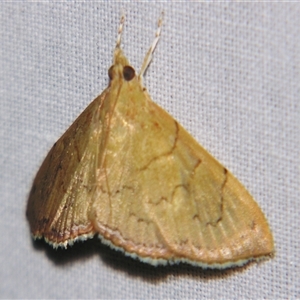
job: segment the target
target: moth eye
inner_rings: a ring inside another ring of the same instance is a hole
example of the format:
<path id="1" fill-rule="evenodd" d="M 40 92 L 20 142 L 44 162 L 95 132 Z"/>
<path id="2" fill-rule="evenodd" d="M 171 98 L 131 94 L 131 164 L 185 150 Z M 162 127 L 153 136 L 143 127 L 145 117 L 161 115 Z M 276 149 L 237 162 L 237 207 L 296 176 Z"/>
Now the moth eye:
<path id="1" fill-rule="evenodd" d="M 111 81 L 113 78 L 113 66 L 114 68 L 113 64 L 109 69 L 108 71 L 108 75 Z"/>
<path id="2" fill-rule="evenodd" d="M 135 76 L 135 70 L 130 66 L 125 66 L 123 69 L 123 76 L 126 81 L 131 81 Z"/>

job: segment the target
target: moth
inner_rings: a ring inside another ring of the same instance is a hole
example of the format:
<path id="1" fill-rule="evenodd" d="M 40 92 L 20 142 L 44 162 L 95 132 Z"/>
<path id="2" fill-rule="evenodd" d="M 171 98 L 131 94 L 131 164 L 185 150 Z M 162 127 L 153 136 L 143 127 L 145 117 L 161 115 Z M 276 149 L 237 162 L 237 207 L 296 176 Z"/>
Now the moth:
<path id="1" fill-rule="evenodd" d="M 139 74 L 136 73 L 121 49 L 121 36 L 125 19 L 122 15 L 113 57 L 113 63 L 108 72 L 110 80 L 108 87 L 92 102 L 53 146 L 38 171 L 30 193 L 26 212 L 32 234 L 35 239 L 43 238 L 55 248 L 71 245 L 78 240 L 85 240 L 97 234 L 105 244 L 141 261 L 154 265 L 174 264 L 182 262 L 205 268 L 223 268 L 242 265 L 251 260 L 257 260 L 272 255 L 274 248 L 273 238 L 265 217 L 258 205 L 241 183 L 194 139 L 179 123 L 164 110 L 152 101 L 143 83 L 143 76 L 152 59 L 152 54 L 161 36 L 162 16 L 159 20 L 155 38 L 146 55 Z"/>

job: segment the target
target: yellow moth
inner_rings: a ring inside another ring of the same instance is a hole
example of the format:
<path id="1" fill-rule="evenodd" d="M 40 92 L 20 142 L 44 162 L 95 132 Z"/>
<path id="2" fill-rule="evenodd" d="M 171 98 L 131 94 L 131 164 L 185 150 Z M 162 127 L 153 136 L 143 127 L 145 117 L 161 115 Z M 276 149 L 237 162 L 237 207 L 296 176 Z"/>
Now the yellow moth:
<path id="1" fill-rule="evenodd" d="M 162 17 L 159 21 L 155 39 L 145 58 L 138 76 L 121 50 L 121 35 L 125 18 L 122 15 L 113 60 L 113 64 L 109 70 L 110 83 L 108 87 L 90 104 L 52 148 L 43 163 L 35 178 L 28 201 L 27 214 L 33 238 L 43 238 L 54 247 L 71 245 L 77 240 L 85 240 L 98 234 L 102 241 L 110 246 L 144 262 L 154 265 L 183 262 L 206 268 L 223 268 L 242 265 L 251 260 L 256 260 L 272 255 L 274 248 L 273 238 L 265 217 L 258 205 L 238 180 L 224 167 L 195 141 L 193 137 L 175 120 L 164 110 L 152 101 L 142 82 L 143 75 L 151 60 L 152 54 L 160 37 Z"/>

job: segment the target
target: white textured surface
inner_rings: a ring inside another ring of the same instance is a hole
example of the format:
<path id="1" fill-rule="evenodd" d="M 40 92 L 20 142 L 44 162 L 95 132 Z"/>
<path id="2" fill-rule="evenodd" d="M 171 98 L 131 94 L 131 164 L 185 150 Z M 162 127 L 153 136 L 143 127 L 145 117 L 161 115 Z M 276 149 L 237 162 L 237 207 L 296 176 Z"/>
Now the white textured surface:
<path id="1" fill-rule="evenodd" d="M 0 170 L 0 222 L 1 232 L 0 255 L 0 296 L 4 298 L 212 298 L 300 298 L 299 214 L 300 105 L 300 4 L 258 3 L 249 4 L 223 3 L 219 4 L 203 3 L 152 4 L 134 3 L 27 3 L 23 2 L 7 3 L 1 2 L 0 7 Z M 182 265 L 178 266 L 154 268 L 135 261 L 103 246 L 97 240 L 75 245 L 72 249 L 54 251 L 42 242 L 32 243 L 25 214 L 27 198 L 34 177 L 47 151 L 91 100 L 105 88 L 108 82 L 107 70 L 111 63 L 117 28 L 122 7 L 126 9 L 126 24 L 123 39 L 124 50 L 132 64 L 138 70 L 155 33 L 157 19 L 162 9 L 166 13 L 161 39 L 144 81 L 153 99 L 170 113 L 207 149 L 234 173 L 255 197 L 269 220 L 276 241 L 276 257 L 262 264 L 252 264 L 246 268 L 220 272 L 207 271 Z"/>

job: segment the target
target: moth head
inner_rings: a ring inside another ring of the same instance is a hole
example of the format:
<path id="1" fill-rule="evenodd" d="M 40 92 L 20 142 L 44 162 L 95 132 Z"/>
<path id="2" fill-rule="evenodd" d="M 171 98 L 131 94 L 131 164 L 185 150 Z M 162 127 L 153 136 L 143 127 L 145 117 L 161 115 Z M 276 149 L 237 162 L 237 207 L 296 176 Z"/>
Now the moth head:
<path id="1" fill-rule="evenodd" d="M 114 54 L 114 56 L 113 65 L 109 68 L 108 73 L 110 80 L 118 79 L 118 80 L 122 79 L 126 81 L 131 81 L 136 75 L 134 68 L 130 65 L 128 60 L 123 53 L 123 52 L 120 48 L 116 48 Z"/>

